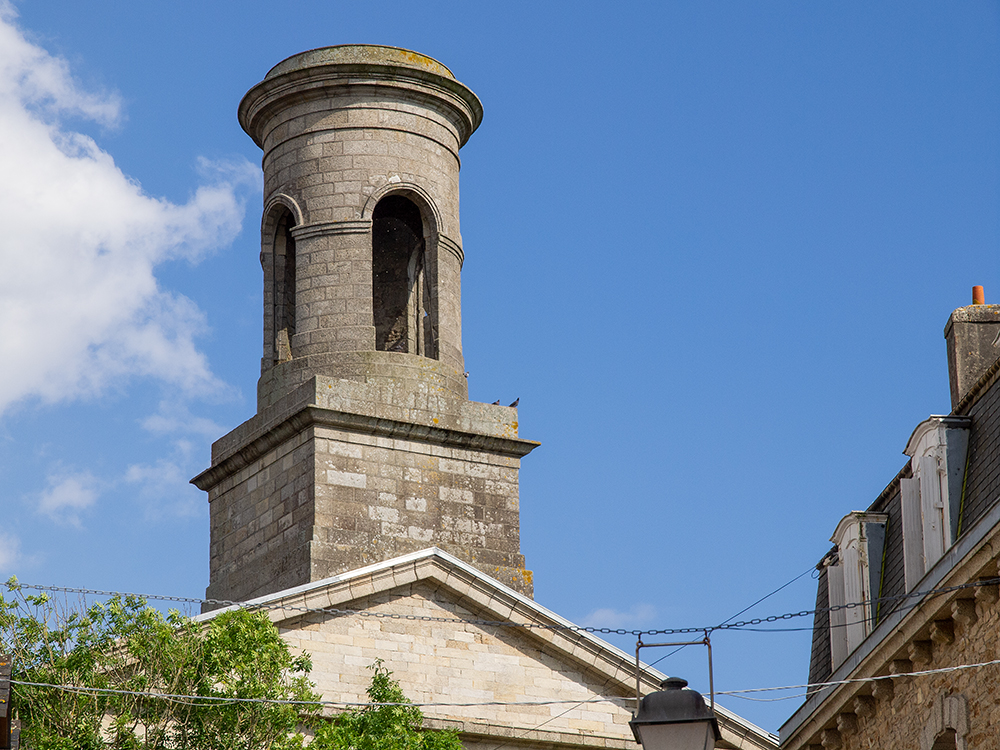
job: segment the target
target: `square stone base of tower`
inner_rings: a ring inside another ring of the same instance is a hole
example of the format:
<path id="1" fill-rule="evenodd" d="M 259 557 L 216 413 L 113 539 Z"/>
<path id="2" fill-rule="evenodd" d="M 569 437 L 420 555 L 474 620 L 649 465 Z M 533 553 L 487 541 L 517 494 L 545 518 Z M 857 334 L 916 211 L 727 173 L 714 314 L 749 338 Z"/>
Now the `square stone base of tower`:
<path id="1" fill-rule="evenodd" d="M 443 549 L 528 597 L 532 596 L 532 581 L 519 549 L 518 462 L 538 444 L 517 438 L 517 411 L 511 408 L 438 397 L 432 392 L 410 392 L 401 400 L 391 381 L 361 383 L 316 376 L 212 445 L 212 467 L 191 481 L 209 493 L 211 524 L 210 581 L 206 598 L 241 601 L 315 581 L 432 546 Z"/>

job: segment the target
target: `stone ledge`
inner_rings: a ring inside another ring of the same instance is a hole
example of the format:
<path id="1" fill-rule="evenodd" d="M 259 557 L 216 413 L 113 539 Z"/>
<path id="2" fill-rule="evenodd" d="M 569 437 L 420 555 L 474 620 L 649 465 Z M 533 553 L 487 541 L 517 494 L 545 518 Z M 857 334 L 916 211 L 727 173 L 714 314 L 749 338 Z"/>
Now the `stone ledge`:
<path id="1" fill-rule="evenodd" d="M 309 404 L 289 416 L 191 480 L 192 484 L 207 492 L 228 477 L 259 459 L 270 451 L 313 425 L 333 427 L 349 431 L 391 438 L 421 441 L 449 447 L 521 458 L 538 446 L 538 442 L 512 438 L 507 438 L 429 426 L 366 415 L 330 410 Z"/>
<path id="2" fill-rule="evenodd" d="M 341 221 L 321 222 L 297 225 L 291 229 L 292 236 L 297 240 L 305 239 L 315 236 L 327 236 L 341 234 L 366 234 L 371 232 L 372 224 L 371 220 L 356 220 L 354 221 Z"/>
<path id="3" fill-rule="evenodd" d="M 296 55 L 276 65 L 261 82 L 250 89 L 240 102 L 237 116 L 243 129 L 261 147 L 270 120 L 283 104 L 304 102 L 313 99 L 330 99 L 332 90 L 365 87 L 395 90 L 398 95 L 429 110 L 437 110 L 446 117 L 459 136 L 459 147 L 464 144 L 481 123 L 483 114 L 482 104 L 472 91 L 453 77 L 424 66 L 412 66 L 398 60 L 372 58 L 365 60 L 355 55 L 344 59 L 323 59 L 318 53 L 334 51 L 338 48 L 326 48 Z M 358 50 L 373 50 L 377 48 L 357 45 Z"/>
<path id="4" fill-rule="evenodd" d="M 361 64 L 402 66 L 422 70 L 448 78 L 455 79 L 454 75 L 448 67 L 431 57 L 408 49 L 383 45 L 371 45 L 345 44 L 314 49 L 293 55 L 274 65 L 265 77 L 270 78 L 293 70 L 321 65 L 342 64 Z"/>

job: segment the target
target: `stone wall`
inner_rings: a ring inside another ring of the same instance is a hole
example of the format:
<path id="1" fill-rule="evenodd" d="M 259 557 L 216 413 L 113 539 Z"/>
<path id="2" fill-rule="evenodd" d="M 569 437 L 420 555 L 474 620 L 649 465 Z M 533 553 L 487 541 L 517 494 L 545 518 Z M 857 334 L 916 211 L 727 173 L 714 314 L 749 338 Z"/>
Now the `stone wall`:
<path id="1" fill-rule="evenodd" d="M 242 601 L 267 593 L 299 585 L 310 580 L 310 547 L 314 518 L 314 445 L 309 432 L 302 432 L 273 447 L 260 457 L 227 476 L 210 489 L 210 581 L 205 598 Z"/>
<path id="2" fill-rule="evenodd" d="M 524 556 L 520 555 L 517 458 L 419 442 L 357 434 L 329 428 L 318 428 L 315 433 L 316 532 L 311 546 L 312 580 L 318 579 L 435 545 L 475 565 L 479 570 L 530 596 L 532 589 L 530 573 L 524 570 Z"/>
<path id="3" fill-rule="evenodd" d="M 1000 530 L 995 529 L 989 540 L 955 570 L 956 575 L 940 584 L 942 588 L 968 583 L 986 583 L 924 600 L 905 616 L 897 628 L 847 677 L 859 681 L 835 687 L 807 720 L 781 743 L 787 750 L 896 750 L 907 747 L 916 750 L 983 750 L 1000 747 L 1000 700 L 1000 663 L 923 675 L 919 672 L 982 664 L 1000 659 L 1000 589 L 995 582 L 998 573 L 996 549 L 1000 548 Z M 885 675 L 902 675 L 884 679 L 868 680 Z M 951 730 L 956 744 L 948 744 Z"/>
<path id="4" fill-rule="evenodd" d="M 366 668 L 379 658 L 393 671 L 407 697 L 414 702 L 519 702 L 560 700 L 579 701 L 584 705 L 426 707 L 422 709 L 429 721 L 461 722 L 495 737 L 505 729 L 530 730 L 547 721 L 544 728 L 549 736 L 565 733 L 575 736 L 575 744 L 625 749 L 636 747 L 628 725 L 634 695 L 625 684 L 589 670 L 582 664 L 574 666 L 543 649 L 543 642 L 518 629 L 470 624 L 463 621 L 477 616 L 425 582 L 417 583 L 355 601 L 350 606 L 370 612 L 393 613 L 401 616 L 454 618 L 454 622 L 432 622 L 346 615 L 281 623 L 282 634 L 292 647 L 311 653 L 314 667 L 312 677 L 326 701 L 356 701 L 363 696 L 372 675 Z M 618 702 L 588 702 L 598 696 L 620 697 Z"/>
<path id="5" fill-rule="evenodd" d="M 916 750 L 931 750 L 936 739 L 950 728 L 956 730 L 957 739 L 966 742 L 956 747 L 983 750 L 1000 747 L 1000 664 L 980 668 L 878 681 L 859 693 L 851 703 L 851 711 L 840 714 L 836 733 L 831 729 L 820 737 L 820 747 L 830 750 L 897 750 L 904 747 Z M 940 613 L 940 619 L 933 620 L 924 639 L 915 641 L 916 646 L 891 663 L 893 671 L 920 671 L 987 662 L 1000 658 L 1000 614 L 992 591 L 978 602 L 972 597 L 959 600 Z M 952 612 L 961 614 L 956 620 Z"/>
<path id="6" fill-rule="evenodd" d="M 192 481 L 209 493 L 212 547 L 207 598 L 243 601 L 433 546 L 444 549 L 528 597 L 533 593 L 532 579 L 519 548 L 519 459 L 538 444 L 518 438 L 516 409 L 455 400 L 392 385 L 366 384 L 316 377 L 214 444 L 213 467 Z"/>

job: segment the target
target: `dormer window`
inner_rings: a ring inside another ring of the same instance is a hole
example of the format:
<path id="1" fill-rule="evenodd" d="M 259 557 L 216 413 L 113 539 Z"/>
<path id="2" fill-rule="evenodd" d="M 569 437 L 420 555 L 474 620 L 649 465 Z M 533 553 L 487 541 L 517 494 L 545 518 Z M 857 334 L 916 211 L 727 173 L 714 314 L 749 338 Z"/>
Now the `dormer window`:
<path id="1" fill-rule="evenodd" d="M 870 601 L 878 596 L 881 576 L 886 523 L 888 518 L 887 514 L 855 511 L 848 514 L 840 522 L 831 539 L 837 546 L 837 555 L 826 560 L 830 602 L 833 607 L 848 604 L 858 605 L 831 612 L 831 652 L 834 669 L 867 637 L 874 625 L 875 608 Z"/>
<path id="2" fill-rule="evenodd" d="M 969 417 L 957 416 L 932 416 L 916 427 L 903 453 L 911 457 L 911 477 L 900 480 L 904 555 L 904 574 L 907 591 L 912 590 L 924 575 L 954 543 L 960 527 L 962 488 L 968 448 Z"/>

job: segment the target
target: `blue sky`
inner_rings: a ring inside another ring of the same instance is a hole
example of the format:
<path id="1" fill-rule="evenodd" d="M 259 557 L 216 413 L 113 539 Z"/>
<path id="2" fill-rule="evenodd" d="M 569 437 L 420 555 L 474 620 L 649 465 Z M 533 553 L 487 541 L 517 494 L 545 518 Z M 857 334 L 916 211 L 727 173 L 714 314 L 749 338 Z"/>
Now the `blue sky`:
<path id="1" fill-rule="evenodd" d="M 200 596 L 208 577 L 207 501 L 187 480 L 208 466 L 210 442 L 252 415 L 260 355 L 259 152 L 235 121 L 238 101 L 274 63 L 301 50 L 340 43 L 381 43 L 414 49 L 441 60 L 484 101 L 485 122 L 462 151 L 463 330 L 472 399 L 520 401 L 521 435 L 543 443 L 522 466 L 522 544 L 540 603 L 576 621 L 629 628 L 717 624 L 815 564 L 842 514 L 869 504 L 904 463 L 901 451 L 916 423 L 949 407 L 943 327 L 952 309 L 969 303 L 972 284 L 984 284 L 988 301 L 1000 301 L 1000 34 L 997 3 L 839 2 L 504 3 L 491 6 L 454 2 L 125 3 L 39 0 L 0 6 L 0 218 L 0 354 L 0 574 L 30 582 Z M 804 682 L 809 633 L 720 633 L 715 640 L 716 684 L 722 690 Z M 812 608 L 815 587 L 808 575 L 750 613 L 762 615 Z M 774 731 L 797 704 L 730 701 L 725 705 Z M 658 665 L 706 690 L 704 654 L 682 652 Z"/>

